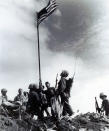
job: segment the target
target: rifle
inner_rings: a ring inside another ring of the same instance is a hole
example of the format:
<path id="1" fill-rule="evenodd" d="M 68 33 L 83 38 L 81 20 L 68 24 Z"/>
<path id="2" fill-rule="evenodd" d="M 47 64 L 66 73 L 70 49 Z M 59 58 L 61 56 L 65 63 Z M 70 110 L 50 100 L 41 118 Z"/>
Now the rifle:
<path id="1" fill-rule="evenodd" d="M 75 59 L 74 67 L 74 71 L 72 79 L 74 82 L 74 79 L 76 74 L 76 70 L 77 66 L 76 68 L 77 62 L 77 56 Z"/>
<path id="2" fill-rule="evenodd" d="M 101 109 L 98 104 L 97 99 L 95 96 L 95 103 L 96 113 L 101 113 Z"/>
<path id="3" fill-rule="evenodd" d="M 57 72 L 56 79 L 55 90 L 57 88 L 58 80 L 58 74 Z"/>
<path id="4" fill-rule="evenodd" d="M 76 72 L 75 71 L 72 78 L 74 82 L 74 80 Z"/>
<path id="5" fill-rule="evenodd" d="M 8 112 L 3 106 L 2 104 L 1 107 L 1 108 L 4 113 L 8 119 Z"/>
<path id="6" fill-rule="evenodd" d="M 21 117 L 21 105 L 19 105 L 19 120 L 23 119 Z"/>

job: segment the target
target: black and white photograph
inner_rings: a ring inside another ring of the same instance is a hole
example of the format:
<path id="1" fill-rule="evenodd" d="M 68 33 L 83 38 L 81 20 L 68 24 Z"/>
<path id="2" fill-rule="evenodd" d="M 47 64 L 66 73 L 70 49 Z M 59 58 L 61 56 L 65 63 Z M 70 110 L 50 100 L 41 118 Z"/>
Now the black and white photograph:
<path id="1" fill-rule="evenodd" d="M 109 0 L 0 0 L 0 131 L 109 131 Z"/>

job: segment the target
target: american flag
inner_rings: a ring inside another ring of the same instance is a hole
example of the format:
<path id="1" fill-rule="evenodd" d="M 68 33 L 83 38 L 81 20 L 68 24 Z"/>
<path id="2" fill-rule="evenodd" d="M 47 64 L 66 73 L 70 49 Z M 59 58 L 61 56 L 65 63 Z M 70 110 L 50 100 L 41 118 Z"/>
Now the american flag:
<path id="1" fill-rule="evenodd" d="M 37 13 L 37 25 L 38 25 L 51 14 L 54 12 L 57 7 L 56 0 L 49 0 L 48 5 L 40 11 Z"/>

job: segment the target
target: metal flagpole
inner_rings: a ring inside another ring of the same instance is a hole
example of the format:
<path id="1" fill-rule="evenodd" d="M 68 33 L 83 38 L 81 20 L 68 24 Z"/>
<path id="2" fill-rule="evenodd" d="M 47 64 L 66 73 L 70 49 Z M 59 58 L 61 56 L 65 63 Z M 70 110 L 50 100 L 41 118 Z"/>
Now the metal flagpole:
<path id="1" fill-rule="evenodd" d="M 37 36 L 38 48 L 38 59 L 39 71 L 39 87 L 42 83 L 41 76 L 41 69 L 40 56 L 40 49 L 39 36 L 39 31 L 38 22 L 37 24 Z"/>
<path id="2" fill-rule="evenodd" d="M 54 12 L 55 8 L 56 10 L 57 5 L 55 0 L 49 0 L 49 2 L 47 6 L 41 10 L 42 11 L 37 12 L 37 34 L 38 48 L 38 57 L 39 71 L 39 86 L 42 86 L 41 75 L 41 68 L 40 55 L 40 50 L 39 37 L 39 24 L 45 19 L 53 12 Z"/>

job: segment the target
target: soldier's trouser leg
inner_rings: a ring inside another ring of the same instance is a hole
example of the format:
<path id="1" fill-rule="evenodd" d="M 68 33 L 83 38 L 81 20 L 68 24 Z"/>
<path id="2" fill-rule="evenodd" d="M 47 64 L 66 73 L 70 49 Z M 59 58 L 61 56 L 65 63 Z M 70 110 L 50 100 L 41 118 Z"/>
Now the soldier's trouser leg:
<path id="1" fill-rule="evenodd" d="M 42 118 L 43 120 L 44 115 L 43 117 L 43 112 L 41 107 L 36 107 L 36 109 L 34 111 L 34 115 L 37 115 L 39 117 L 37 118 L 41 120 Z"/>
<path id="2" fill-rule="evenodd" d="M 105 112 L 105 115 L 109 117 L 109 111 L 107 109 Z"/>
<path id="3" fill-rule="evenodd" d="M 48 105 L 43 105 L 41 108 L 41 113 L 44 118 L 44 110 L 46 114 L 48 116 L 50 116 L 50 114 L 48 110 Z"/>
<path id="4" fill-rule="evenodd" d="M 43 120 L 44 117 L 43 112 L 38 112 L 37 115 L 39 120 Z"/>
<path id="5" fill-rule="evenodd" d="M 63 115 L 69 114 L 69 116 L 73 115 L 73 111 L 71 107 L 68 102 L 65 102 L 64 104 L 63 111 Z"/>
<path id="6" fill-rule="evenodd" d="M 45 107 L 45 111 L 48 117 L 49 115 L 50 117 L 50 114 L 47 107 L 46 109 Z"/>

